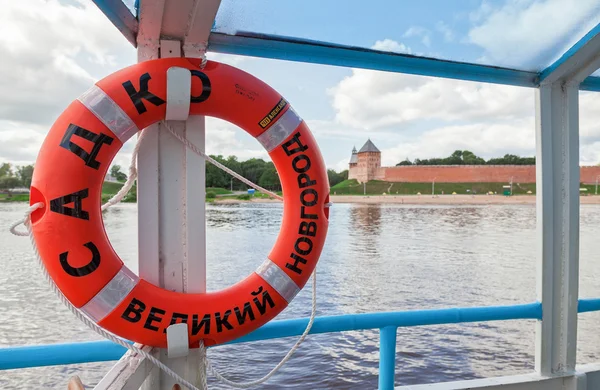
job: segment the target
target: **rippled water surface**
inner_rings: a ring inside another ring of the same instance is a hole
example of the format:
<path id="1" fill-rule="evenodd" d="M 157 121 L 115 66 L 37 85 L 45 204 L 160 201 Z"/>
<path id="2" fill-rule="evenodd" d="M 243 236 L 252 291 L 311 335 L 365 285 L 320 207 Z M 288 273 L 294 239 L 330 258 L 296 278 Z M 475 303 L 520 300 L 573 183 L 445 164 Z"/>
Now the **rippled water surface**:
<path id="1" fill-rule="evenodd" d="M 386 205 L 338 205 L 332 210 L 330 231 L 318 269 L 318 315 L 449 307 L 527 303 L 535 300 L 535 206 L 496 206 L 466 207 Z M 534 321 L 507 321 L 398 329 L 396 383 L 401 385 L 524 373 L 534 369 Z M 100 339 L 73 317 L 51 292 L 33 259 L 29 239 L 13 237 L 7 230 L 11 222 L 21 217 L 26 208 L 25 204 L 0 204 L 0 347 L 31 344 Z M 262 388 L 269 389 L 355 389 L 376 388 L 379 338 L 376 330 L 310 336 L 286 366 Z M 267 255 L 278 233 L 282 209 L 278 204 L 243 204 L 239 205 L 207 205 L 208 288 L 215 290 L 236 282 L 254 270 Z M 234 380 L 251 380 L 267 373 L 294 343 L 296 338 L 214 348 L 208 354 L 220 370 Z M 0 389 L 65 389 L 69 377 L 77 373 L 88 386 L 97 383 L 113 363 L 104 363 L 5 371 L 0 372 Z M 580 297 L 600 297 L 600 207 L 584 205 L 581 212 Z M 119 205 L 105 213 L 105 222 L 112 244 L 131 269 L 137 271 L 137 210 L 135 205 Z M 600 360 L 597 330 L 600 325 L 600 313 L 580 314 L 578 361 L 584 363 Z M 278 318 L 308 316 L 310 312 L 310 289 L 308 285 Z"/>

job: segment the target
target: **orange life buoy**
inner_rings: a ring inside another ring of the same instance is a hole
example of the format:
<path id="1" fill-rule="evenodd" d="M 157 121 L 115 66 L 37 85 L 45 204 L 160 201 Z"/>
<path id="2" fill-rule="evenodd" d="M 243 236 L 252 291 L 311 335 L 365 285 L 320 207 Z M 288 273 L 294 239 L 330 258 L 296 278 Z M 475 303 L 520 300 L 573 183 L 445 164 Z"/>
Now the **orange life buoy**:
<path id="1" fill-rule="evenodd" d="M 58 118 L 44 141 L 35 166 L 31 190 L 31 205 L 41 201 L 45 206 L 31 214 L 33 234 L 41 257 L 50 275 L 67 299 L 105 329 L 129 340 L 157 347 L 166 347 L 166 328 L 173 323 L 187 322 L 191 348 L 203 340 L 207 346 L 226 342 L 251 332 L 272 319 L 283 310 L 307 282 L 321 254 L 328 228 L 329 185 L 324 162 L 316 142 L 306 124 L 277 92 L 258 79 L 236 68 L 210 61 L 201 69 L 199 59 L 171 58 L 143 62 L 121 70 L 101 80 L 71 104 Z M 125 141 L 141 130 L 166 117 L 167 71 L 174 67 L 189 69 L 191 73 L 190 115 L 214 116 L 234 123 L 259 140 L 269 153 L 279 174 L 284 195 L 283 218 L 280 234 L 266 261 L 247 278 L 222 291 L 199 294 L 187 294 L 168 291 L 139 278 L 126 267 L 111 246 L 105 231 L 100 208 L 102 183 L 112 160 Z"/>

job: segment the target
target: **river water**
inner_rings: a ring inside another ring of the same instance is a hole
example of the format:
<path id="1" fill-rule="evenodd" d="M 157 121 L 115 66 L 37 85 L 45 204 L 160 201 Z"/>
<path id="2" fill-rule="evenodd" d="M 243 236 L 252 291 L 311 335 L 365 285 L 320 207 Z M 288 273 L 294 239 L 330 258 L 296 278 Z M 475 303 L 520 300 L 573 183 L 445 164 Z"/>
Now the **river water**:
<path id="1" fill-rule="evenodd" d="M 536 251 L 535 206 L 432 206 L 335 204 L 332 210 L 330 230 L 318 270 L 318 315 L 327 315 L 381 311 L 526 303 L 535 301 Z M 526 373 L 534 369 L 534 320 L 496 322 L 405 328 L 398 329 L 396 384 L 403 385 Z M 91 340 L 100 338 L 71 315 L 51 292 L 35 263 L 28 238 L 10 236 L 7 228 L 27 209 L 25 204 L 0 204 L 0 346 Z M 261 388 L 268 389 L 364 389 L 377 387 L 379 337 L 376 330 L 310 336 L 284 368 Z M 253 271 L 267 255 L 278 233 L 282 210 L 279 204 L 209 205 L 207 210 L 208 289 L 215 290 L 234 283 Z M 208 351 L 214 365 L 233 380 L 251 380 L 263 375 L 279 362 L 297 338 L 284 339 L 214 348 Z M 113 363 L 90 364 L 5 371 L 0 371 L 0 389 L 65 389 L 68 378 L 77 373 L 87 386 L 96 384 Z M 600 206 L 585 205 L 581 207 L 580 297 L 600 297 Z M 135 205 L 117 205 L 105 213 L 105 224 L 112 244 L 130 268 L 137 271 L 137 210 Z M 600 325 L 600 312 L 579 315 L 578 363 L 588 363 L 600 360 L 597 330 Z M 308 316 L 310 312 L 310 284 L 277 319 Z M 211 380 L 212 388 L 228 388 Z"/>

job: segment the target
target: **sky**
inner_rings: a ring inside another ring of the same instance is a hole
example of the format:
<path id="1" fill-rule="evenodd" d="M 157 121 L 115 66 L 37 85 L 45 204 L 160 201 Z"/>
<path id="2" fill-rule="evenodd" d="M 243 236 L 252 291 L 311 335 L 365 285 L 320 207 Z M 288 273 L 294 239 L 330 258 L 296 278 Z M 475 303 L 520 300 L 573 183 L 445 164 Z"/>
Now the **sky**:
<path id="1" fill-rule="evenodd" d="M 508 153 L 526 156 L 535 156 L 534 89 L 355 69 L 209 53 L 209 58 L 241 68 L 271 85 L 288 100 L 313 131 L 328 167 L 338 170 L 346 169 L 353 146 L 360 148 L 369 137 L 382 152 L 382 165 L 394 165 L 404 159 L 443 157 L 458 149 L 467 149 L 484 158 L 498 157 Z M 215 24 L 216 31 L 231 33 L 246 31 L 284 35 L 383 50 L 538 71 L 549 65 L 600 21 L 600 3 L 596 0 L 578 0 L 576 8 L 570 0 L 512 0 L 498 1 L 464 0 L 457 1 L 309 0 L 301 2 L 265 0 L 223 0 Z M 90 0 L 0 0 L 0 161 L 21 165 L 34 163 L 44 137 L 62 110 L 96 81 L 136 61 L 136 51 Z M 269 158 L 259 143 L 236 126 L 213 118 L 207 118 L 207 150 L 209 154 L 236 155 L 242 160 L 254 157 Z M 585 165 L 600 164 L 600 94 L 581 92 L 580 97 L 580 162 Z M 114 162 L 126 167 L 134 145 L 129 141 Z"/>

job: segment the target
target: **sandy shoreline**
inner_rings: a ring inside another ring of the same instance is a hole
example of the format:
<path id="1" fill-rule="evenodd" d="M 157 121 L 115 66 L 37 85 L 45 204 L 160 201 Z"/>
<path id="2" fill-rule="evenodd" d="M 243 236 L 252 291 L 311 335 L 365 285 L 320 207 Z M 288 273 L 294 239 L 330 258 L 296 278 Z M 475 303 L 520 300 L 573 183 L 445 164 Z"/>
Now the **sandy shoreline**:
<path id="1" fill-rule="evenodd" d="M 493 204 L 497 205 L 512 204 L 536 204 L 536 195 L 524 195 L 508 197 L 500 195 L 440 195 L 433 197 L 430 195 L 399 195 L 377 196 L 354 196 L 332 195 L 330 198 L 332 202 L 340 204 L 347 203 L 380 204 L 419 204 L 442 205 L 480 205 Z M 244 201 L 232 198 L 225 199 L 221 198 L 214 203 L 240 203 L 244 202 L 263 203 L 269 203 L 278 202 L 277 200 L 261 198 L 256 198 L 249 201 Z M 600 204 L 600 196 L 580 196 L 580 204 Z"/>

